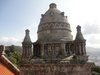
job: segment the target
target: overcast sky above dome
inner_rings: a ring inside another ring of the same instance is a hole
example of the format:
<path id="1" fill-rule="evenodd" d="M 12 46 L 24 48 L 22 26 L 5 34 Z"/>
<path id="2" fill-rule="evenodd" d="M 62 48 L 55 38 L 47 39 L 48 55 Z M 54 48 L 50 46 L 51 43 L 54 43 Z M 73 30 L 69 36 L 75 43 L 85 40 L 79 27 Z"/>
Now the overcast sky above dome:
<path id="1" fill-rule="evenodd" d="M 44 14 L 49 8 L 49 4 L 52 3 L 56 3 L 57 5 L 57 7 L 60 11 L 65 12 L 65 15 L 68 16 L 68 20 L 71 26 L 73 37 L 74 40 L 76 32 L 76 27 L 77 25 L 81 25 L 84 36 L 87 41 L 87 46 L 91 46 L 93 47 L 100 48 L 100 4 L 100 0 L 41 0 L 43 1 L 37 0 L 0 0 L 0 44 L 9 45 L 13 44 L 16 45 L 21 45 L 21 41 L 22 42 L 25 35 L 25 29 L 30 29 L 31 38 L 34 43 L 37 39 L 37 28 L 40 21 L 41 15 L 42 14 Z"/>

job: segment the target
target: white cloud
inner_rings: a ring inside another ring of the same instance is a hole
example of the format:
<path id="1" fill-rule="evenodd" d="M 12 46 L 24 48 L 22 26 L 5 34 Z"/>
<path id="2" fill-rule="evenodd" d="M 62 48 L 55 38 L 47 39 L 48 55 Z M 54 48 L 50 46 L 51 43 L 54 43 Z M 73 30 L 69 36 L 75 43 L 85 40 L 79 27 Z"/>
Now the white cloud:
<path id="1" fill-rule="evenodd" d="M 14 37 L 1 36 L 0 39 L 0 44 L 5 45 L 21 45 L 19 40 Z"/>
<path id="2" fill-rule="evenodd" d="M 96 34 L 100 34 L 100 29 L 99 31 L 100 27 L 100 26 L 96 24 L 87 24 L 83 26 L 84 31 L 82 32 L 86 35 Z"/>
<path id="3" fill-rule="evenodd" d="M 99 39 L 100 35 L 100 34 L 96 35 L 98 34 L 88 34 L 90 35 L 85 35 L 85 37 L 87 41 L 86 44 L 87 42 L 87 46 L 96 48 L 100 48 L 100 37 Z"/>

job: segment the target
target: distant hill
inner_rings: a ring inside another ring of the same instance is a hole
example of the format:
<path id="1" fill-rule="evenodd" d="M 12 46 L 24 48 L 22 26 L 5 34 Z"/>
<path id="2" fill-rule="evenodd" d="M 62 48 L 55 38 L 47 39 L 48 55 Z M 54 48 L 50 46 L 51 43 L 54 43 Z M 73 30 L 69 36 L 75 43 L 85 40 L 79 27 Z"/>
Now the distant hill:
<path id="1" fill-rule="evenodd" d="M 97 48 L 87 47 L 87 55 L 89 55 L 89 61 L 93 61 L 95 64 L 100 66 L 100 48 Z"/>
<path id="2" fill-rule="evenodd" d="M 22 52 L 22 47 L 20 46 L 15 46 L 14 44 L 14 49 L 19 51 Z M 10 50 L 10 47 L 12 46 L 5 46 L 5 50 Z"/>

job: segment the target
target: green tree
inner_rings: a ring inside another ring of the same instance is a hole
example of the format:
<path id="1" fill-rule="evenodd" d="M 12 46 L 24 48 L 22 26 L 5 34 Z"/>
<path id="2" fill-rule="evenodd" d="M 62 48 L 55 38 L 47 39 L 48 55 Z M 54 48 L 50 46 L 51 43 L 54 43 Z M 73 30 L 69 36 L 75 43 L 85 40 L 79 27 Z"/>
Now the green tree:
<path id="1" fill-rule="evenodd" d="M 18 66 L 18 61 L 20 60 L 21 56 L 21 51 L 17 50 L 16 47 L 17 46 L 11 45 L 11 47 L 10 45 L 8 49 L 10 49 L 5 51 L 6 54 L 5 55 L 11 62 L 17 66 Z"/>
<path id="2" fill-rule="evenodd" d="M 13 52 L 14 52 L 15 48 L 15 47 L 16 46 L 13 45 L 9 46 L 10 51 Z"/>
<path id="3" fill-rule="evenodd" d="M 91 70 L 92 70 L 92 75 L 100 75 L 100 66 L 96 66 L 94 65 Z"/>

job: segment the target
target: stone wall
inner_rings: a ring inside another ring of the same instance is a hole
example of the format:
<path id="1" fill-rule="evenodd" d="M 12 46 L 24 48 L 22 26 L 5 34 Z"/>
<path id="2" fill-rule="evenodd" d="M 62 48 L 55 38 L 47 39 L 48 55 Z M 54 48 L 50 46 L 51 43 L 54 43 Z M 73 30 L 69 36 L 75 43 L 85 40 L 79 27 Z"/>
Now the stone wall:
<path id="1" fill-rule="evenodd" d="M 24 65 L 22 69 L 21 67 L 21 71 L 20 75 L 91 75 L 91 68 L 92 64 L 91 63 L 87 63 L 85 64 L 38 64 Z"/>

